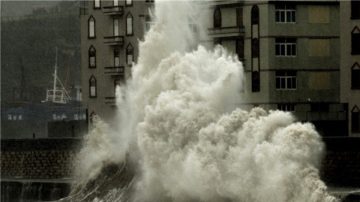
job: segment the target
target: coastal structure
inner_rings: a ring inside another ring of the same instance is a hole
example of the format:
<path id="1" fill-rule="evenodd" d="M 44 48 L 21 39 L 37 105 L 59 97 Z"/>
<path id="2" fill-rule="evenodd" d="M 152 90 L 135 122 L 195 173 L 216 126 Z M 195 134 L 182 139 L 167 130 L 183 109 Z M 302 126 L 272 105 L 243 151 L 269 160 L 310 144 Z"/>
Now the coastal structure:
<path id="1" fill-rule="evenodd" d="M 340 1 L 340 46 L 341 50 L 340 61 L 340 100 L 347 105 L 347 119 L 349 120 L 347 125 L 350 136 L 360 136 L 360 1 L 351 0 L 353 1 Z"/>
<path id="2" fill-rule="evenodd" d="M 115 108 L 115 94 L 116 86 L 124 85 L 127 78 L 131 77 L 131 70 L 133 63 L 137 61 L 138 53 L 138 41 L 143 38 L 144 34 L 149 27 L 150 19 L 149 14 L 149 8 L 153 5 L 153 1 L 149 0 L 139 1 L 128 0 L 124 1 L 117 0 L 109 1 L 94 0 L 92 1 L 83 1 L 80 8 L 81 24 L 81 56 L 82 86 L 83 104 L 88 110 L 89 121 L 91 122 L 93 116 L 98 115 L 105 121 L 110 122 L 114 116 Z"/>
<path id="3" fill-rule="evenodd" d="M 248 108 L 260 106 L 266 109 L 277 109 L 285 111 L 291 111 L 299 121 L 309 121 L 315 124 L 318 131 L 324 135 L 331 135 L 338 136 L 347 135 L 347 104 L 340 101 L 340 30 L 339 1 L 217 1 L 210 6 L 211 10 L 210 14 L 209 33 L 213 40 L 213 45 L 220 44 L 237 55 L 243 63 L 246 77 L 243 100 L 241 104 Z"/>
<path id="4" fill-rule="evenodd" d="M 211 5 L 208 19 L 208 34 L 210 41 L 205 42 L 209 46 L 220 44 L 239 58 L 243 62 L 245 73 L 244 89 L 242 91 L 244 100 L 238 102 L 245 108 L 260 106 L 266 109 L 276 109 L 292 112 L 299 121 L 311 121 L 320 133 L 326 136 L 338 136 L 357 135 L 360 130 L 359 94 L 357 90 L 359 78 L 359 57 L 357 53 L 359 28 L 357 15 L 358 1 L 350 1 L 340 2 L 336 0 L 323 1 L 319 0 L 309 1 L 278 1 L 254 1 L 233 0 L 206 2 Z M 125 84 L 126 78 L 130 77 L 132 62 L 137 60 L 138 54 L 138 42 L 149 27 L 150 19 L 148 12 L 149 7 L 153 6 L 153 1 L 105 1 L 95 0 L 90 2 L 85 2 L 81 11 L 81 51 L 83 102 L 87 109 L 90 122 L 93 115 L 97 114 L 105 120 L 110 121 L 114 115 L 115 107 L 115 86 Z M 348 30 L 348 34 L 339 30 Z"/>

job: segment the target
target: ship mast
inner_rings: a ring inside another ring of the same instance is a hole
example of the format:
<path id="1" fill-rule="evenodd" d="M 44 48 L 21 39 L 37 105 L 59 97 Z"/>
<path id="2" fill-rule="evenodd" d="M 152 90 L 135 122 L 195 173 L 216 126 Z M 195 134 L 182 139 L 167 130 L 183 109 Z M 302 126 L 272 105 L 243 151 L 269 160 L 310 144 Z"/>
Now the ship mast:
<path id="1" fill-rule="evenodd" d="M 57 52 L 58 50 L 56 46 L 55 57 L 55 63 L 54 70 L 55 68 L 53 76 L 54 78 L 53 85 L 53 89 L 54 95 L 52 100 L 55 104 L 56 101 L 56 97 L 55 94 L 57 90 L 56 87 L 57 89 L 57 67 L 58 69 L 57 64 Z"/>
<path id="2" fill-rule="evenodd" d="M 51 102 L 60 104 L 64 104 L 68 103 L 71 99 L 68 92 L 65 88 L 61 81 L 57 75 L 58 67 L 57 63 L 58 61 L 58 51 L 56 46 L 56 48 L 55 61 L 53 78 L 53 89 L 51 90 L 47 90 L 46 100 L 42 101 L 45 102 Z"/>

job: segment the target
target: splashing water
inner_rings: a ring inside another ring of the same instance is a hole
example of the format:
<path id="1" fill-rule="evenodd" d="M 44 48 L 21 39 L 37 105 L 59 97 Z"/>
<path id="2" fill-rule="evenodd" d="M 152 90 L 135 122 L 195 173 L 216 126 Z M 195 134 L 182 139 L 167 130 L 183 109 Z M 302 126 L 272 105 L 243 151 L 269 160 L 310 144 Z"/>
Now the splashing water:
<path id="1" fill-rule="evenodd" d="M 119 111 L 119 125 L 115 132 L 103 122 L 99 121 L 93 132 L 89 134 L 86 145 L 80 154 L 79 175 L 83 184 L 100 175 L 102 168 L 109 164 L 130 161 L 135 176 L 122 182 L 115 182 L 104 197 L 92 201 L 215 201 L 270 202 L 337 201 L 327 193 L 326 187 L 319 177 L 318 167 L 324 146 L 319 135 L 311 124 L 296 123 L 294 117 L 289 113 L 278 111 L 266 111 L 260 108 L 255 108 L 249 111 L 241 110 L 235 103 L 241 103 L 241 93 L 244 69 L 238 59 L 219 46 L 212 50 L 199 46 L 195 49 L 198 37 L 204 35 L 202 11 L 207 10 L 199 3 L 179 1 L 174 2 L 156 1 L 155 14 L 155 23 L 140 45 L 140 53 L 138 63 L 133 68 L 133 77 L 126 86 L 117 90 L 117 103 Z M 127 186 L 119 186 L 126 181 Z M 194 24 L 197 28 L 195 33 L 193 28 Z M 128 196 L 124 197 L 124 192 L 128 192 Z"/>

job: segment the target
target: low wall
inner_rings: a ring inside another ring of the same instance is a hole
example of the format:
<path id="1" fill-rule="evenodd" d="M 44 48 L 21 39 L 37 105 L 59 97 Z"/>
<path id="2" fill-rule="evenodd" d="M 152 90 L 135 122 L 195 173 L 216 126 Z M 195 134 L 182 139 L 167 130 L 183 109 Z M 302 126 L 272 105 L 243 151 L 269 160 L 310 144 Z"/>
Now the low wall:
<path id="1" fill-rule="evenodd" d="M 72 139 L 37 139 L 15 140 L 1 140 L 1 176 L 2 180 L 7 179 L 54 179 L 71 178 L 74 165 L 74 159 L 81 145 L 81 139 Z M 335 186 L 360 186 L 360 138 L 336 137 L 331 138 L 324 138 L 327 151 L 322 163 L 321 175 L 323 180 L 328 184 Z"/>
<path id="2" fill-rule="evenodd" d="M 5 181 L 1 183 L 1 202 L 15 202 L 34 201 L 32 202 L 51 201 L 58 200 L 65 197 L 69 195 L 70 191 L 70 183 L 62 182 L 38 182 L 16 181 Z"/>

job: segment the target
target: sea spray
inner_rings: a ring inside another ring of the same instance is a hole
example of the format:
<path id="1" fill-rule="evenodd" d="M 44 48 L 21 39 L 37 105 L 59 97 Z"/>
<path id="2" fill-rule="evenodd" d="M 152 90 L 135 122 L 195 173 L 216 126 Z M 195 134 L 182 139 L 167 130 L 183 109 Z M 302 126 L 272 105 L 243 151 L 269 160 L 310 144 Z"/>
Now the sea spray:
<path id="1" fill-rule="evenodd" d="M 170 1 L 155 1 L 155 23 L 140 44 L 140 52 L 138 62 L 133 68 L 132 79 L 127 82 L 127 86 L 117 89 L 117 102 L 119 113 L 119 126 L 113 131 L 100 122 L 95 127 L 95 131 L 88 136 L 88 142 L 82 152 L 83 156 L 80 168 L 91 174 L 86 179 L 95 177 L 106 164 L 124 162 L 126 158 L 135 165 L 134 169 L 136 174 L 134 186 L 126 190 L 129 194 L 128 201 L 211 201 L 272 202 L 337 201 L 326 193 L 326 187 L 319 177 L 318 169 L 324 147 L 321 138 L 310 123 L 298 123 L 290 113 L 278 111 L 266 111 L 260 108 L 255 108 L 249 111 L 242 110 L 240 106 L 243 80 L 243 67 L 236 57 L 218 45 L 212 51 L 196 45 L 200 35 L 204 32 L 201 11 L 208 9 L 198 2 Z M 104 197 L 108 201 L 124 201 L 117 196 L 111 199 Z M 124 195 L 124 189 L 119 189 L 119 195 Z M 115 194 L 112 188 L 111 196 Z"/>
<path id="2" fill-rule="evenodd" d="M 77 164 L 77 168 L 75 171 L 75 175 L 80 181 L 76 182 L 83 185 L 88 181 L 94 179 L 99 174 L 103 167 L 110 163 L 114 163 L 115 150 L 112 149 L 112 144 L 110 136 L 114 132 L 106 123 L 101 120 L 96 116 L 93 117 L 93 123 L 97 126 L 93 128 L 88 135 L 86 135 L 83 141 L 84 146 L 78 154 L 76 160 Z M 120 162 L 121 161 L 115 161 Z"/>

